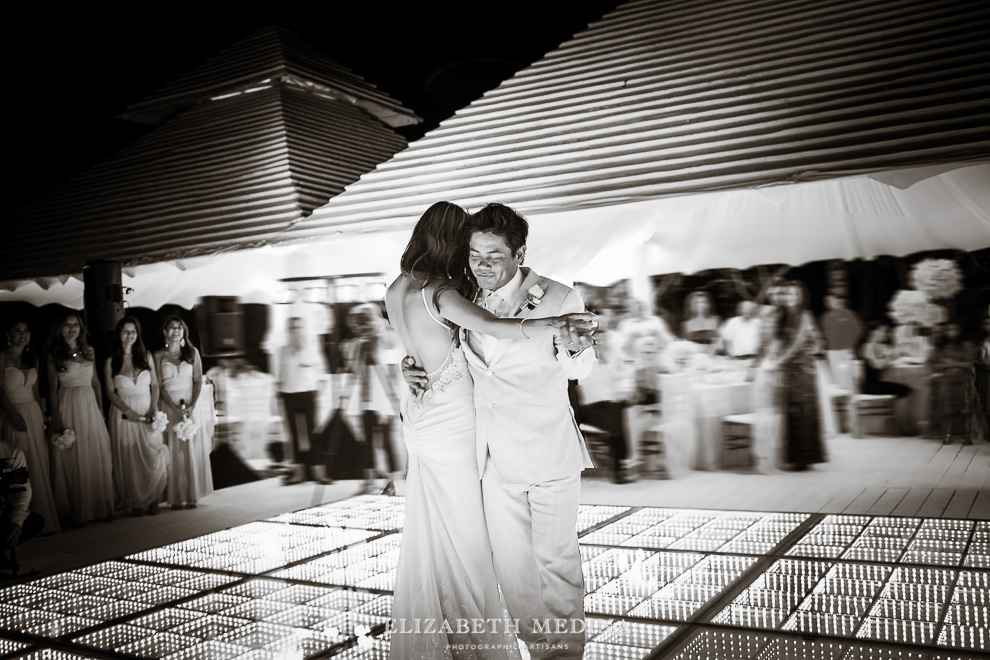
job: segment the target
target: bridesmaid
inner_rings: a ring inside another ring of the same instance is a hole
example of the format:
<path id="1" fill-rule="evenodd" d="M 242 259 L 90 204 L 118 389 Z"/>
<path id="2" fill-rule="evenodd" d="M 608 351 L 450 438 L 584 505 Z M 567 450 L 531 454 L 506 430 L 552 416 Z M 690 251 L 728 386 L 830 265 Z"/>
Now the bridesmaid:
<path id="1" fill-rule="evenodd" d="M 110 435 L 112 440 L 114 480 L 123 505 L 131 509 L 134 516 L 144 515 L 146 509 L 150 515 L 156 515 L 166 486 L 169 461 L 168 448 L 164 445 L 162 434 L 151 429 L 159 398 L 159 385 L 155 370 L 142 341 L 140 323 L 134 318 L 126 315 L 116 326 L 111 346 L 111 357 L 106 361 L 104 382 L 112 405 L 109 418 Z"/>
<path id="2" fill-rule="evenodd" d="M 166 317 L 163 327 L 166 347 L 154 353 L 155 366 L 161 388 L 159 406 L 168 416 L 167 442 L 170 447 L 171 465 L 168 476 L 167 499 L 172 509 L 196 508 L 198 499 L 213 492 L 213 484 L 210 463 L 211 438 L 207 436 L 206 421 L 201 413 L 207 409 L 206 405 L 197 406 L 202 387 L 202 364 L 199 352 L 191 345 L 187 325 L 178 315 L 172 314 Z M 197 425 L 193 439 L 183 441 L 176 436 L 175 425 L 186 418 L 192 418 Z"/>
<path id="3" fill-rule="evenodd" d="M 17 321 L 7 331 L 7 351 L 0 355 L 0 373 L 3 379 L 0 389 L 0 405 L 6 414 L 2 426 L 2 437 L 14 447 L 21 450 L 26 457 L 32 491 L 31 510 L 43 517 L 45 521 L 42 533 L 49 534 L 60 530 L 55 502 L 51 484 L 49 453 L 45 437 L 44 421 L 40 405 L 40 396 L 38 382 L 38 357 L 31 344 L 31 330 L 24 321 Z"/>
<path id="4" fill-rule="evenodd" d="M 95 366 L 93 349 L 86 343 L 84 326 L 77 313 L 71 311 L 52 327 L 47 348 L 47 370 L 52 435 L 59 434 L 70 429 L 75 433 L 75 441 L 69 448 L 53 449 L 53 487 L 58 514 L 69 518 L 75 527 L 92 520 L 109 521 L 113 520 L 114 494 L 110 441 L 102 410 L 102 390 Z"/>

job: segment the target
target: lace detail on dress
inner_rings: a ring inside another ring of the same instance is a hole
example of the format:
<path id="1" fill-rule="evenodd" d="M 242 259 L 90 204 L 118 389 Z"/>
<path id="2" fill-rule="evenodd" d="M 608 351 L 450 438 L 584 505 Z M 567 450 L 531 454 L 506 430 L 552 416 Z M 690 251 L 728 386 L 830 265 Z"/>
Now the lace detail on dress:
<path id="1" fill-rule="evenodd" d="M 450 384 L 463 378 L 467 372 L 467 364 L 462 352 L 452 342 L 447 356 L 438 368 L 427 374 L 429 384 L 425 391 L 416 397 L 415 402 L 417 406 L 422 406 L 444 391 Z"/>

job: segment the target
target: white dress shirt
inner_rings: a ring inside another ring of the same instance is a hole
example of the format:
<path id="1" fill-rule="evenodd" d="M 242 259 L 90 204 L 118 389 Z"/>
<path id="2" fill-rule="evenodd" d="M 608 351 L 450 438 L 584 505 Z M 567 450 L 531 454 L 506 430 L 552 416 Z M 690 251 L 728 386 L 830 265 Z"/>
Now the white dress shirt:
<path id="1" fill-rule="evenodd" d="M 496 295 L 501 299 L 503 305 L 509 305 L 506 301 L 515 299 L 523 280 L 522 271 L 517 268 L 516 272 L 510 280 L 500 288 L 489 293 L 489 296 Z M 482 335 L 482 346 L 485 362 L 490 364 L 498 343 L 498 339 L 490 335 Z M 515 310 L 509 310 L 501 309 L 501 314 L 506 316 L 510 315 Z M 496 311 L 492 310 L 493 315 L 500 316 Z"/>

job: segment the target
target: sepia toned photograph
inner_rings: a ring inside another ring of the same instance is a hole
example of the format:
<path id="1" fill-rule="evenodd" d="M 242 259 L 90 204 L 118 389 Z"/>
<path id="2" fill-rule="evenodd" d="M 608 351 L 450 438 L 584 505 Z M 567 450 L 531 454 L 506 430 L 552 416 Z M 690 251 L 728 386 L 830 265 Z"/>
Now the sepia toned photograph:
<path id="1" fill-rule="evenodd" d="M 422 3 L 16 7 L 8 20 L 8 209 L 0 228 L 0 660 L 970 660 L 990 654 L 990 8 L 974 0 L 555 0 L 477 4 L 442 0 Z"/>

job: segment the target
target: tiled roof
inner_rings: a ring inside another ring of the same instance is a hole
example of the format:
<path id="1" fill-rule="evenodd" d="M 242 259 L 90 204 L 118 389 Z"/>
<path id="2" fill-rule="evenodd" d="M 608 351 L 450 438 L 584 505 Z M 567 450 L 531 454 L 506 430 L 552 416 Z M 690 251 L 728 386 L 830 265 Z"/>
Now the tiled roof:
<path id="1" fill-rule="evenodd" d="M 419 123 L 419 117 L 352 71 L 332 61 L 312 46 L 284 29 L 272 26 L 262 29 L 227 49 L 185 75 L 168 84 L 127 109 L 122 118 L 155 125 L 204 99 L 253 87 L 263 80 L 294 80 L 327 98 L 344 100 L 363 108 L 389 126 L 398 127 Z"/>
<path id="2" fill-rule="evenodd" d="M 84 263 L 105 258 L 132 265 L 268 244 L 289 239 L 296 223 L 369 170 L 406 146 L 406 140 L 368 111 L 368 104 L 350 98 L 332 97 L 297 76 L 310 75 L 324 81 L 340 72 L 332 68 L 321 76 L 314 73 L 321 63 L 312 61 L 313 71 L 285 65 L 286 76 L 267 78 L 256 72 L 254 85 L 201 100 L 112 157 L 58 189 L 54 194 L 7 215 L 0 251 L 0 281 L 81 273 Z M 362 83 L 366 97 L 380 100 L 386 97 L 348 73 L 348 89 L 356 95 Z M 208 77 L 216 81 L 235 72 L 223 69 Z M 196 94 L 208 94 L 205 83 Z M 283 33 L 277 33 L 279 43 L 287 40 Z M 249 60 L 243 66 L 257 72 Z M 384 105 L 401 109 L 394 101 Z"/>

